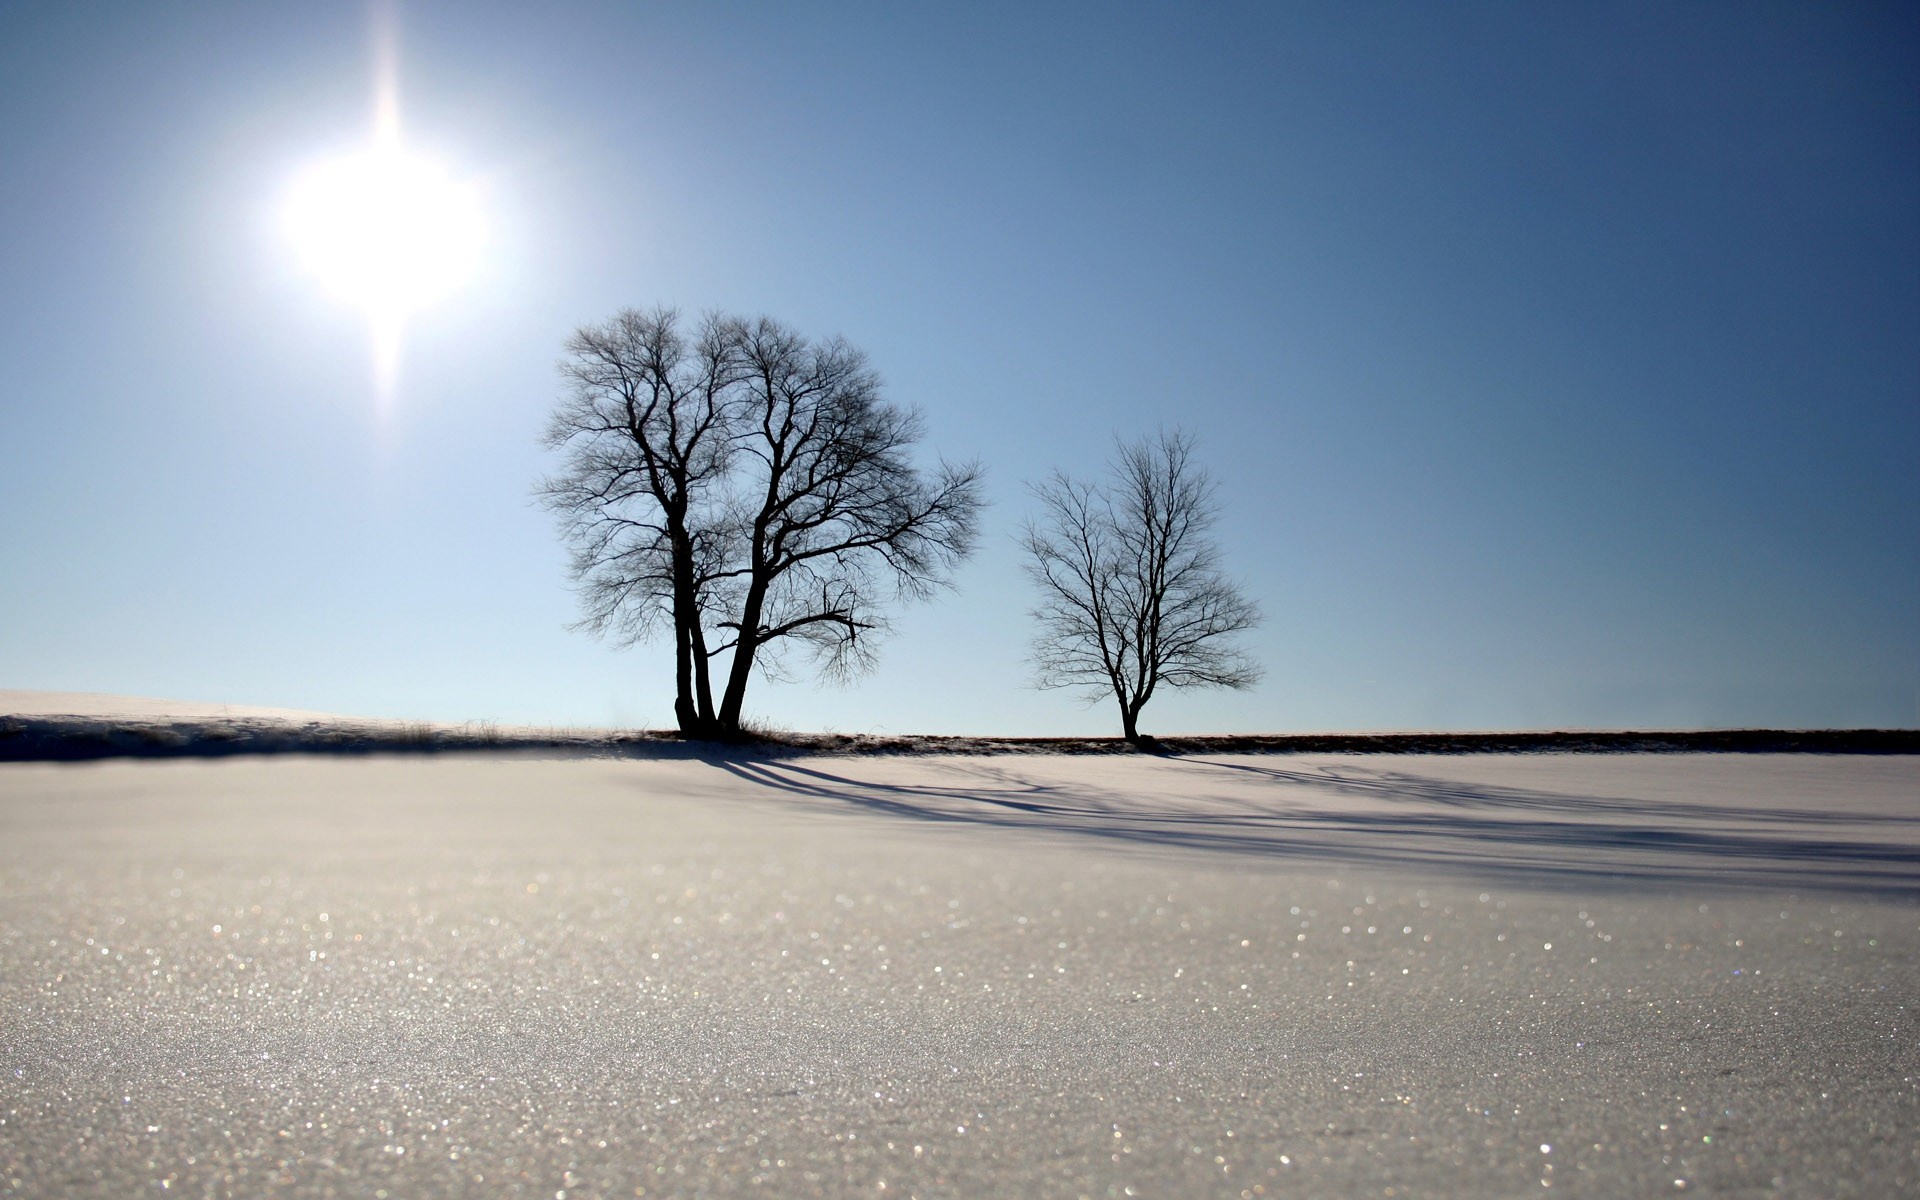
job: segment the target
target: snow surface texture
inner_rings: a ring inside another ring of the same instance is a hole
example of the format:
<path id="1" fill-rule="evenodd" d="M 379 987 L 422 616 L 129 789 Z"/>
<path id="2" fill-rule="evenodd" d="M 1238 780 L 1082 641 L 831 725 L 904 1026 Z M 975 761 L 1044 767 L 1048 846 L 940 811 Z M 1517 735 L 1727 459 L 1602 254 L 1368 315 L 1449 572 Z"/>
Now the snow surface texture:
<path id="1" fill-rule="evenodd" d="M 1920 1059 L 1912 1029 L 1920 981 L 1920 758 L 1703 756 L 1060 758 L 552 759 L 476 756 L 242 759 L 0 767 L 0 1190 L 19 1195 L 1184 1195 L 1656 1195 L 1899 1195 L 1920 1190 Z"/>

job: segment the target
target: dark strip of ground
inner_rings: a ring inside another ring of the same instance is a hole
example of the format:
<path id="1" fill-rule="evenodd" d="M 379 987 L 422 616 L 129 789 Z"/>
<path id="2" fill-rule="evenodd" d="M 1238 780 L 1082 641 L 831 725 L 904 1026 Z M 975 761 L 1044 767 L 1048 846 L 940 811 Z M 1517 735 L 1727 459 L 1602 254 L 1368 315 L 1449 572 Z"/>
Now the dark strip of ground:
<path id="1" fill-rule="evenodd" d="M 1596 731 L 1176 736 L 1134 746 L 1118 738 L 1021 738 L 823 734 L 781 734 L 727 746 L 688 741 L 671 732 L 502 729 L 488 725 L 444 726 L 393 723 L 299 722 L 241 718 L 161 721 L 59 716 L 0 716 L 0 762 L 68 762 L 115 758 L 193 758 L 272 754 L 444 753 L 486 750 L 641 757 L 783 757 L 812 754 L 918 755 L 937 754 L 1271 754 L 1694 753 L 1920 754 L 1920 729 L 1803 730 Z"/>

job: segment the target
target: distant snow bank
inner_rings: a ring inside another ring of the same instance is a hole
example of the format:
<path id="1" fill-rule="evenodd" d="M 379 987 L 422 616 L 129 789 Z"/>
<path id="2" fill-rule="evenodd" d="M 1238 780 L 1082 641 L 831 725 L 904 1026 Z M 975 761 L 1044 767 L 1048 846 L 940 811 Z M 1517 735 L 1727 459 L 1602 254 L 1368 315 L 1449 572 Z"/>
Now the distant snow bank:
<path id="1" fill-rule="evenodd" d="M 1447 755 L 1711 753 L 1920 755 L 1920 730 L 1893 729 L 1433 732 L 1318 734 L 1214 734 L 1162 736 L 1136 748 L 1115 737 L 1012 737 L 1008 736 L 779 733 L 730 748 L 683 740 L 673 731 L 513 725 L 363 717 L 314 711 L 97 693 L 0 689 L 0 762 L 132 756 L 349 751 L 519 749 L 686 755 L 748 753 L 763 757 L 802 755 L 1077 755 L 1336 754 Z"/>
<path id="2" fill-rule="evenodd" d="M 247 754 L 410 752 L 520 749 L 571 752 L 602 752 L 675 742 L 669 734 L 500 725 L 489 721 L 447 722 L 354 716 L 288 708 L 211 703 L 99 693 L 0 689 L 0 763 L 85 760 L 119 757 L 213 757 Z"/>
<path id="3" fill-rule="evenodd" d="M 295 709 L 213 703 L 86 692 L 0 689 L 0 715 L 108 717 L 143 720 L 243 718 L 302 722 L 319 720 L 334 721 L 351 719 L 338 714 Z"/>

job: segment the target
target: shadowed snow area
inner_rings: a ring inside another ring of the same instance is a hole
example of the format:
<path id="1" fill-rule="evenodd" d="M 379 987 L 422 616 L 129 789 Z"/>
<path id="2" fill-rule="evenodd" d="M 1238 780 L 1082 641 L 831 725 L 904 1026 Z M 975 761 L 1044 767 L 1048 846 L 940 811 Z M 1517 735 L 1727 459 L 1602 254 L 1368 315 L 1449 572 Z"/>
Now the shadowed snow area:
<path id="1" fill-rule="evenodd" d="M 730 775 L 829 807 L 847 806 L 904 817 L 1074 834 L 1138 846 L 1165 846 L 1492 877 L 1522 876 L 1547 885 L 1667 880 L 1725 884 L 1780 884 L 1920 892 L 1920 760 L 1901 756 L 1860 759 L 1805 755 L 1491 755 L 1306 757 L 1224 756 L 1153 759 L 961 757 L 909 760 L 716 761 Z"/>
<path id="2" fill-rule="evenodd" d="M 1911 1027 L 1920 986 L 1920 759 L 1895 755 L 1067 756 L 552 758 L 477 755 L 289 757 L 0 767 L 0 1190 L 17 1195 L 1003 1196 L 1504 1195 L 1894 1195 L 1920 1188 L 1920 1059 Z"/>

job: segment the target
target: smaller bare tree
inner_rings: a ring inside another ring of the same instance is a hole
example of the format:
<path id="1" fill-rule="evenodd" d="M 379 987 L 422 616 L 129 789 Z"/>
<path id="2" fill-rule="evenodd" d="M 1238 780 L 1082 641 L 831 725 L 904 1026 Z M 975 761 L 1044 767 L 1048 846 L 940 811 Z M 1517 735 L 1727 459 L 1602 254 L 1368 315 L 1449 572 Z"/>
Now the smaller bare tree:
<path id="1" fill-rule="evenodd" d="M 1262 676 L 1260 665 L 1233 644 L 1233 636 L 1258 626 L 1260 612 L 1223 573 L 1218 545 L 1209 534 L 1217 513 L 1215 483 L 1192 461 L 1193 437 L 1177 431 L 1118 445 L 1109 480 L 1090 484 L 1059 473 L 1029 489 L 1042 506 L 1039 516 L 1026 522 L 1021 540 L 1029 560 L 1025 568 L 1041 592 L 1032 651 L 1036 685 L 1113 696 L 1119 707 L 1125 739 L 1140 745 L 1139 713 L 1159 689 L 1199 687 L 1249 688 Z"/>

